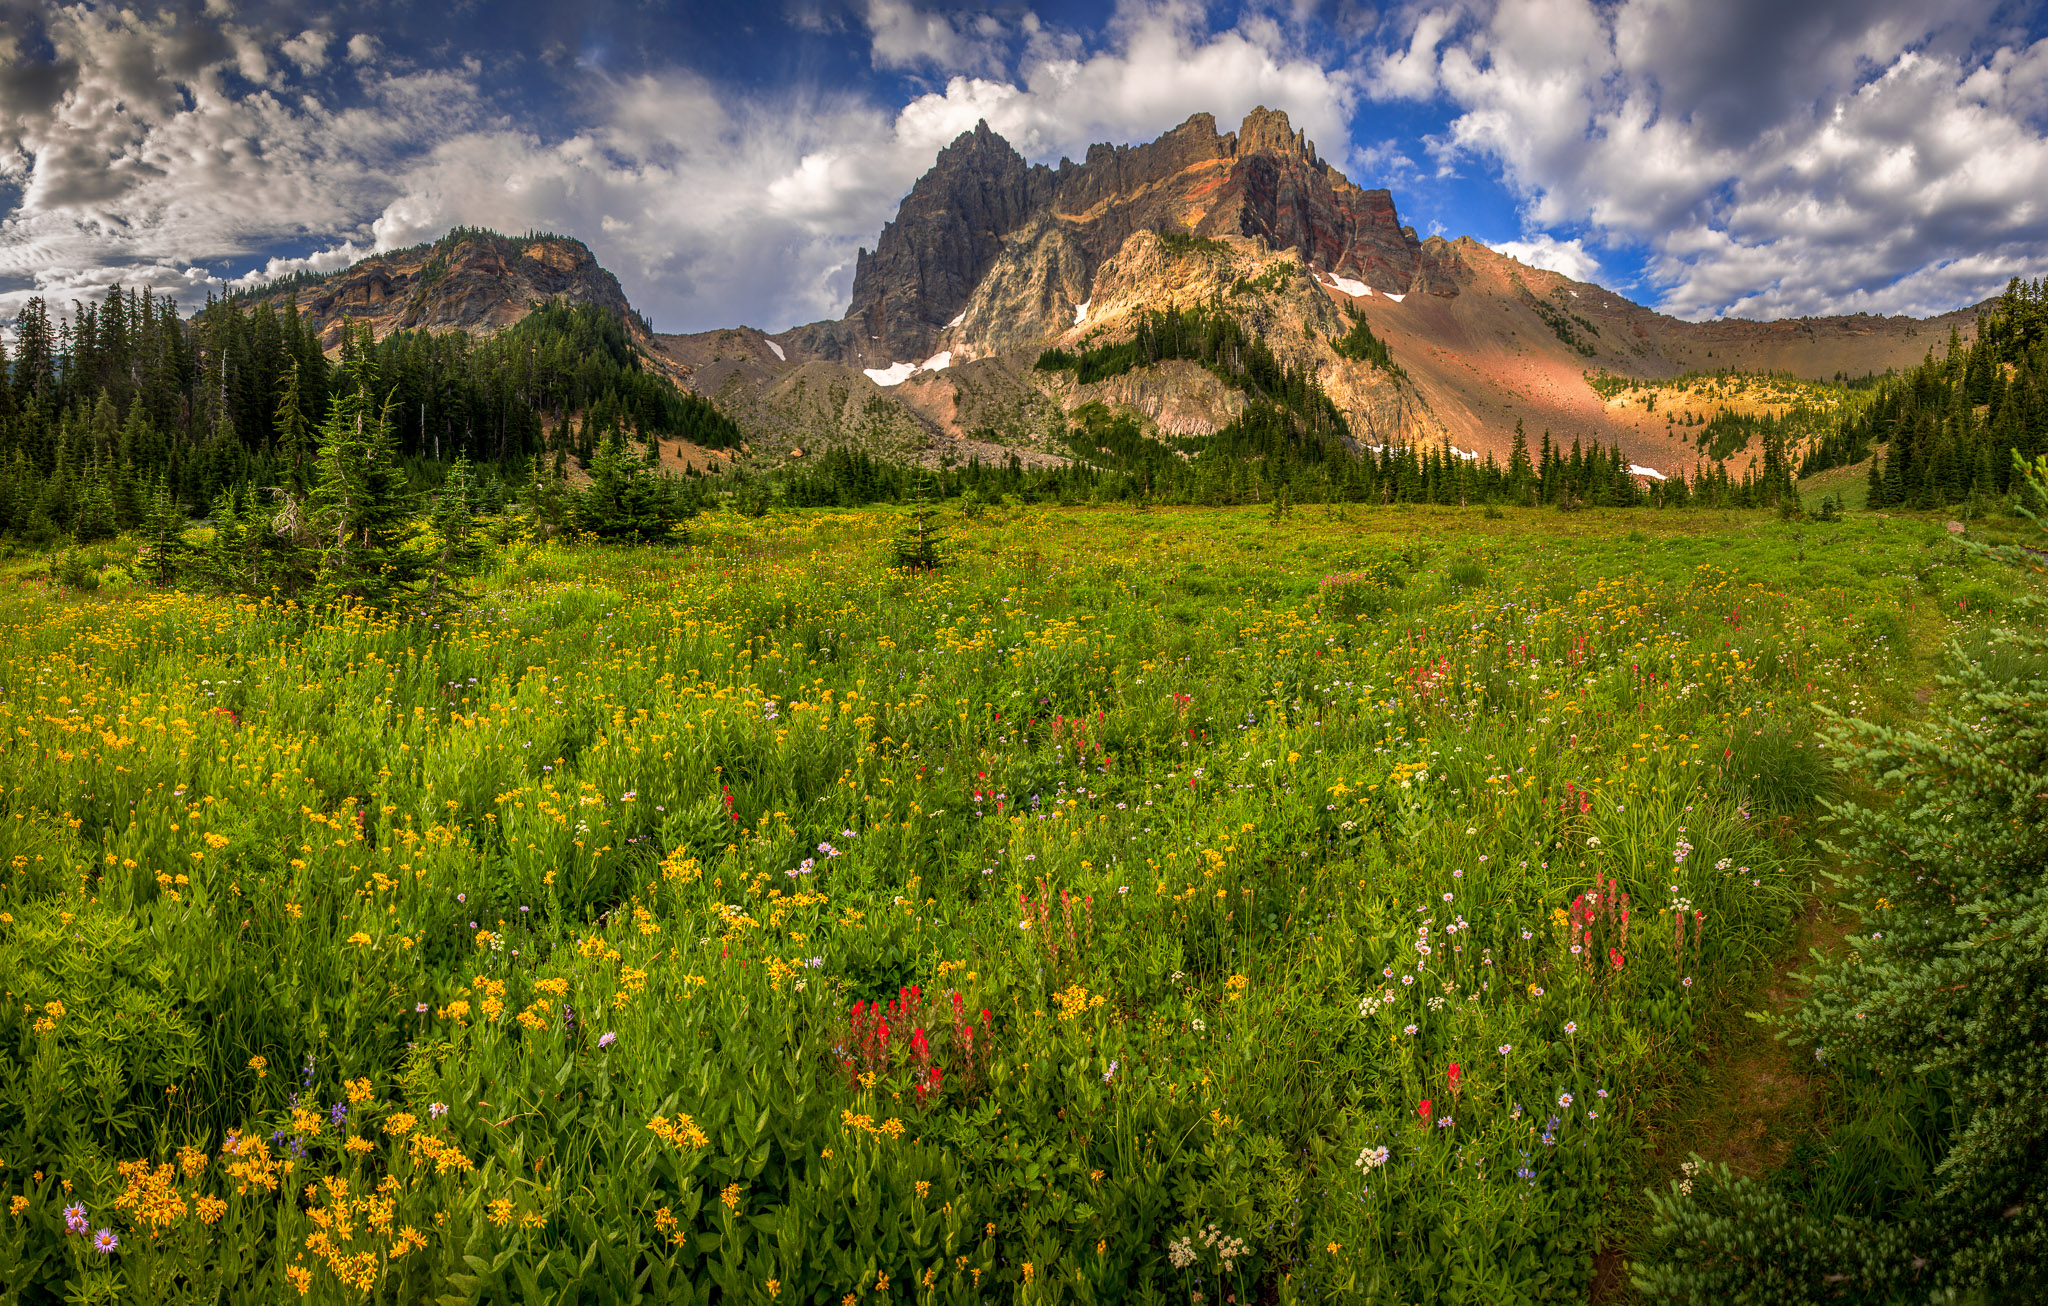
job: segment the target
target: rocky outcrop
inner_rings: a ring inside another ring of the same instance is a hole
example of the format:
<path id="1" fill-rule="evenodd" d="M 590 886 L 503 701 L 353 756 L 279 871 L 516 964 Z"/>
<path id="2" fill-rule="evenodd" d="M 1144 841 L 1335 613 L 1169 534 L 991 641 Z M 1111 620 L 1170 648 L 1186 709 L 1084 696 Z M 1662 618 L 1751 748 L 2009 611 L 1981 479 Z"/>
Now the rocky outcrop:
<path id="1" fill-rule="evenodd" d="M 873 249 L 859 254 L 850 309 L 844 320 L 798 328 L 785 338 L 808 356 L 873 366 L 928 357 L 1008 249 L 1021 241 L 1062 262 L 1061 281 L 1082 286 L 1079 303 L 1096 268 L 1119 252 L 1131 235 L 1148 230 L 1258 238 L 1277 250 L 1292 250 L 1309 266 L 1360 280 L 1380 291 L 1407 291 L 1422 269 L 1421 247 L 1412 230 L 1403 226 L 1387 190 L 1362 190 L 1317 156 L 1314 143 L 1292 128 L 1285 113 L 1260 107 L 1247 116 L 1237 133 L 1218 133 L 1213 116 L 1199 113 L 1152 142 L 1136 146 L 1093 145 L 1082 164 L 1063 159 L 1057 169 L 1028 164 L 984 122 L 952 142 L 913 188 Z"/>
<path id="2" fill-rule="evenodd" d="M 1003 249 L 1005 236 L 1024 225 L 1049 197 L 1049 173 L 1044 167 L 1030 168 L 1008 143 L 991 131 L 984 120 L 940 152 L 932 169 L 919 179 L 872 250 L 859 250 L 847 323 L 858 328 L 851 341 L 842 333 L 819 333 L 820 357 L 850 353 L 885 361 L 925 358 L 937 334 L 959 311 Z"/>
<path id="3" fill-rule="evenodd" d="M 615 313 L 640 338 L 649 334 L 633 312 L 615 277 L 600 265 L 580 240 L 554 236 L 512 238 L 471 230 L 459 230 L 441 241 L 371 256 L 342 271 L 256 292 L 253 297 L 281 308 L 294 302 L 327 349 L 338 349 L 345 327 L 368 325 L 378 338 L 399 330 L 494 332 L 522 320 L 534 303 L 562 299 L 599 305 Z"/>

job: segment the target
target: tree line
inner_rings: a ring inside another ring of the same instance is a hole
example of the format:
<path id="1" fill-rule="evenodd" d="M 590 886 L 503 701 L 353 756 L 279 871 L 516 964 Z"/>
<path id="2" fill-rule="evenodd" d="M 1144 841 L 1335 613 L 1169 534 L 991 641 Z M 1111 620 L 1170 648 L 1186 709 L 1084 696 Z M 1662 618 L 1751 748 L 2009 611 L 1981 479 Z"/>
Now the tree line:
<path id="1" fill-rule="evenodd" d="M 1941 358 L 1930 350 L 1923 362 L 1898 376 L 1880 380 L 1872 401 L 1820 440 L 1801 462 L 1801 476 L 1867 460 L 1868 506 L 1931 509 L 2015 493 L 2023 486 L 2013 455 L 2029 461 L 2048 451 L 2048 281 L 2014 278 L 1995 307 L 1980 318 L 1976 338 L 1965 346 L 1954 330 Z"/>
<path id="2" fill-rule="evenodd" d="M 206 515 L 223 494 L 305 493 L 329 409 L 365 375 L 377 377 L 376 407 L 391 426 L 393 455 L 415 480 L 430 487 L 457 458 L 475 465 L 476 492 L 490 505 L 521 491 L 530 465 L 545 463 L 561 478 L 572 457 L 587 468 L 610 442 L 653 454 L 663 438 L 722 448 L 739 443 L 739 430 L 713 405 L 647 368 L 623 321 L 596 305 L 538 304 L 515 326 L 481 340 L 463 333 L 396 332 L 377 342 L 365 330 L 345 332 L 338 358 L 330 360 L 295 305 L 215 298 L 188 322 L 170 299 L 116 287 L 99 304 L 78 304 L 69 322 L 60 320 L 40 297 L 29 300 L 18 320 L 12 356 L 0 342 L 0 532 L 44 546 L 64 536 L 88 541 L 142 526 L 158 488 L 187 515 Z"/>

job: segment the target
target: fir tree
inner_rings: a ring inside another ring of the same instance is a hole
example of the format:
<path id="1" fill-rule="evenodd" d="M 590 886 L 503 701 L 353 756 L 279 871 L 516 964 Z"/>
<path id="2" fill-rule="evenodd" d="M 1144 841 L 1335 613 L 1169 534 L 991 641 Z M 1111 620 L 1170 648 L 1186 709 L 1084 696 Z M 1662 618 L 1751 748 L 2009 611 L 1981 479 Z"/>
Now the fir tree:
<path id="1" fill-rule="evenodd" d="M 316 602 L 355 600 L 378 606 L 388 605 L 413 593 L 423 569 L 418 558 L 401 549 L 410 524 L 412 497 L 403 472 L 397 464 L 389 402 L 379 405 L 371 393 L 371 369 L 358 365 L 355 386 L 333 400 L 320 430 L 320 447 L 311 502 L 318 561 L 313 597 Z"/>
<path id="2" fill-rule="evenodd" d="M 1507 470 L 1509 498 L 1517 504 L 1527 504 L 1530 500 L 1534 471 L 1522 418 L 1517 417 L 1512 447 Z"/>
<path id="3" fill-rule="evenodd" d="M 166 478 L 160 475 L 154 481 L 146 498 L 141 527 L 143 548 L 141 561 L 149 577 L 158 588 L 169 588 L 189 554 L 183 539 L 185 518 L 183 510 L 171 493 Z"/>
<path id="4" fill-rule="evenodd" d="M 280 464 L 280 476 L 283 487 L 291 495 L 302 496 L 306 489 L 306 466 L 313 442 L 301 399 L 299 363 L 293 359 L 285 373 L 273 421 L 273 431 Z"/>
<path id="5" fill-rule="evenodd" d="M 590 461 L 591 484 L 575 499 L 575 518 L 578 528 L 602 539 L 633 539 L 649 541 L 666 537 L 684 517 L 668 479 L 650 471 L 644 461 L 632 455 L 620 427 L 614 424 Z"/>
<path id="6" fill-rule="evenodd" d="M 77 542 L 87 542 L 112 538 L 117 532 L 114 504 L 106 464 L 95 456 L 86 470 L 73 516 L 72 533 Z"/>
<path id="7" fill-rule="evenodd" d="M 938 571 L 945 566 L 944 533 L 938 523 L 936 509 L 938 489 L 930 468 L 919 465 L 913 469 L 910 485 L 912 504 L 906 524 L 892 543 L 891 565 L 900 569 L 929 572 Z"/>

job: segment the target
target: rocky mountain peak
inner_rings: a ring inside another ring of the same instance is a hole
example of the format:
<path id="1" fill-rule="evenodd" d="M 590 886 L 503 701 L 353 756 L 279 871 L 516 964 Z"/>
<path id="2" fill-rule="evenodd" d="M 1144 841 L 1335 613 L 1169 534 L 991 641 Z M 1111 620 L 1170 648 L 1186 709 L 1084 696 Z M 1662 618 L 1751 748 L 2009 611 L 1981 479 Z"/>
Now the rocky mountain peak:
<path id="1" fill-rule="evenodd" d="M 328 350 L 338 348 L 346 327 L 368 326 L 378 338 L 399 330 L 495 332 L 524 318 L 534 303 L 559 299 L 596 305 L 613 313 L 643 340 L 649 332 L 628 303 L 618 281 L 579 239 L 550 235 L 510 237 L 485 230 L 458 228 L 436 242 L 372 255 L 332 275 L 287 278 L 256 291 L 251 297 L 281 308 L 294 303 Z"/>
<path id="2" fill-rule="evenodd" d="M 1170 230 L 1202 236 L 1243 235 L 1295 253 L 1315 270 L 1355 278 L 1383 293 L 1410 291 L 1425 271 L 1420 242 L 1401 222 L 1386 190 L 1362 190 L 1317 156 L 1315 146 L 1282 110 L 1258 106 L 1233 133 L 1220 134 L 1212 114 L 1198 113 L 1151 142 L 1135 145 L 1093 144 L 1080 165 L 1063 158 L 1057 170 L 1029 164 L 983 120 L 945 147 L 914 186 L 872 249 L 858 256 L 851 305 L 844 320 L 801 329 L 797 343 L 813 355 L 883 367 L 929 358 L 1007 249 L 1027 232 L 1037 266 L 1058 269 L 1058 287 L 1041 287 L 1039 312 L 1051 314 L 1077 308 L 1096 270 L 1140 230 Z M 1457 291 L 1441 276 L 1428 287 L 1440 295 Z"/>
<path id="3" fill-rule="evenodd" d="M 1308 141 L 1304 131 L 1294 131 L 1286 113 L 1281 110 L 1270 110 L 1262 105 L 1253 109 L 1245 118 L 1236 136 L 1235 151 L 1239 156 L 1263 152 L 1298 156 L 1311 163 L 1316 162 L 1314 144 Z"/>

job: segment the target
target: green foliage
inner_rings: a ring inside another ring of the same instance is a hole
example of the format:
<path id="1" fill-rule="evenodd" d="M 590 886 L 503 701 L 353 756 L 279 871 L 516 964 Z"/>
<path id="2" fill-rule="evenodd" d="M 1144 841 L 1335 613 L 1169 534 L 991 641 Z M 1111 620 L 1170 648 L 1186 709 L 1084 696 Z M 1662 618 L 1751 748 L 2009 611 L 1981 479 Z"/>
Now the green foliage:
<path id="1" fill-rule="evenodd" d="M 425 569 L 418 558 L 401 547 L 411 532 L 414 507 L 412 490 L 398 462 L 389 399 L 380 404 L 373 393 L 375 371 L 365 370 L 331 402 L 319 432 L 320 447 L 309 505 L 309 528 L 317 558 L 311 601 L 323 604 L 347 599 L 383 607 L 410 596 L 423 580 Z M 259 534 L 265 527 L 260 520 L 245 527 Z"/>
<path id="2" fill-rule="evenodd" d="M 1710 1306 L 1824 1306 L 1843 1302 L 1904 1304 L 1929 1301 L 1928 1247 L 1898 1228 L 1841 1215 L 1823 1220 L 1806 1215 L 1790 1195 L 1694 1157 L 1686 1179 L 1674 1181 L 1667 1192 L 1653 1195 L 1653 1234 L 1667 1250 L 1659 1259 L 1632 1267 L 1632 1283 L 1646 1302 Z"/>
<path id="3" fill-rule="evenodd" d="M 1060 510 L 1019 507 L 954 536 L 941 578 L 880 567 L 903 513 L 803 509 L 709 518 L 690 553 L 522 541 L 458 610 L 301 610 L 186 591 L 56 596 L 31 582 L 0 610 L 0 1237 L 0 1285 L 29 1299 L 248 1304 L 306 1301 L 840 1301 L 848 1293 L 949 1302 L 1090 1300 L 1583 1301 L 1622 1181 L 1662 1108 L 1670 1068 L 1784 936 L 1811 872 L 1720 758 L 1728 725 L 1879 691 L 1842 624 L 1890 596 L 1923 531 L 1864 517 L 1831 532 L 1873 570 L 1811 581 L 1783 532 L 1705 519 L 1674 548 L 1629 545 L 1615 516 L 1469 513 Z M 1398 600 L 1382 615 L 1342 615 L 1324 574 L 1359 570 Z M 1630 899 L 1633 933 L 1598 915 L 1592 959 L 1557 912 Z M 1490 572 L 1483 593 L 1395 581 L 1471 558 Z M 121 1241 L 102 1257 L 64 1227 L 71 1202 Z M 1673 898 L 1706 914 L 1673 946 Z M 930 487 L 970 484 L 961 469 L 929 469 Z M 1985 576 L 2017 611 L 2020 580 Z"/>
<path id="4" fill-rule="evenodd" d="M 445 587 L 445 578 L 473 574 L 482 562 L 484 553 L 474 514 L 474 483 L 466 458 L 458 457 L 432 502 L 429 525 L 434 544 L 434 578 L 430 587 L 437 596 Z"/>
<path id="5" fill-rule="evenodd" d="M 63 534 L 90 541 L 142 526 L 146 500 L 160 480 L 188 514 L 203 514 L 228 490 L 244 505 L 302 504 L 314 478 L 315 442 L 335 397 L 356 387 L 365 368 L 376 372 L 397 459 L 432 486 L 447 463 L 464 456 L 477 466 L 483 492 L 530 459 L 576 454 L 586 462 L 613 429 L 651 450 L 676 439 L 716 448 L 738 444 L 738 428 L 708 400 L 680 389 L 647 361 L 629 317 L 589 304 L 539 303 L 515 326 L 482 339 L 463 332 L 397 332 L 374 342 L 349 334 L 340 364 L 330 362 L 307 322 L 293 307 L 236 296 L 210 302 L 188 322 L 168 300 L 115 288 L 102 303 L 82 305 L 69 335 L 55 328 L 40 298 L 24 308 L 16 357 L 0 359 L 0 534 L 45 546 Z"/>
<path id="6" fill-rule="evenodd" d="M 1220 257 L 1228 257 L 1232 249 L 1226 242 L 1212 238 L 1198 236 L 1188 231 L 1172 229 L 1162 226 L 1154 233 L 1167 251 L 1177 256 L 1202 255 Z"/>
<path id="7" fill-rule="evenodd" d="M 623 436 L 616 428 L 600 447 L 590 465 L 591 483 L 574 498 L 574 517 L 577 528 L 601 539 L 651 541 L 667 538 L 696 512 L 695 501 L 675 478 L 653 472 L 626 447 Z"/>
<path id="8" fill-rule="evenodd" d="M 1820 441 L 1801 467 L 1802 476 L 1871 458 L 1869 508 L 1934 508 L 1969 502 L 1973 497 L 2021 494 L 2026 479 L 2014 469 L 2048 452 L 2048 345 L 2039 326 L 2046 302 L 2041 284 L 2014 280 L 1994 308 L 1979 318 L 1976 340 L 1965 346 L 1953 333 L 1942 357 L 1933 355 L 1901 376 L 1879 381 L 1868 405 L 1844 419 L 1837 433 Z"/>
<path id="9" fill-rule="evenodd" d="M 755 476 L 742 475 L 737 480 L 731 495 L 731 504 L 734 511 L 744 517 L 755 519 L 765 516 L 774 506 L 774 486 L 765 479 Z"/>
<path id="10" fill-rule="evenodd" d="M 1759 715 L 1730 725 L 1724 767 L 1741 782 L 1752 804 L 1760 811 L 1773 814 L 1805 812 L 1834 789 L 1834 777 L 1819 742 L 1805 726 L 1781 717 Z"/>
<path id="11" fill-rule="evenodd" d="M 1393 360 L 1386 344 L 1372 333 L 1363 311 L 1354 306 L 1347 306 L 1346 311 L 1352 324 L 1346 334 L 1331 341 L 1332 348 L 1339 356 L 1355 360 L 1365 361 L 1397 378 L 1405 378 L 1405 373 Z"/>
<path id="12" fill-rule="evenodd" d="M 1394 593 L 1405 586 L 1401 568 L 1395 562 L 1382 560 L 1369 563 L 1350 572 L 1328 575 L 1319 582 L 1319 593 L 1326 610 L 1339 617 L 1381 616 L 1394 604 Z"/>
<path id="13" fill-rule="evenodd" d="M 1590 320 L 1572 311 L 1561 304 L 1539 298 L 1524 290 L 1523 302 L 1528 305 L 1561 342 L 1572 348 L 1582 356 L 1591 357 L 1597 352 L 1596 346 L 1586 337 L 1599 337 L 1599 330 Z M 1579 335 L 1582 329 L 1586 336 Z"/>
<path id="14" fill-rule="evenodd" d="M 1485 566 L 1479 561 L 1472 559 L 1464 559 L 1452 564 L 1445 573 L 1446 583 L 1458 588 L 1479 588 L 1486 584 L 1488 576 Z"/>
<path id="15" fill-rule="evenodd" d="M 1844 718 L 1831 735 L 1846 764 L 1898 793 L 1881 809 L 1848 802 L 1832 806 L 1842 855 L 1866 868 L 1845 885 L 1869 929 L 1849 941 L 1855 958 L 1828 965 L 1800 1017 L 1800 1029 L 1830 1057 L 1854 1057 L 1886 1075 L 1930 1076 L 1952 1085 L 1955 1096 L 1945 1154 L 1937 1168 L 1928 1235 L 1943 1248 L 1943 1278 L 1957 1286 L 2042 1291 L 2048 1258 L 2048 1105 L 2033 1088 L 2048 1077 L 2048 1048 L 2037 1027 L 2038 994 L 2048 987 L 2048 891 L 2039 872 L 2048 862 L 2048 677 L 2003 682 L 1977 663 L 1960 662 L 1945 680 L 1954 706 L 1921 728 L 1896 731 Z M 2015 631 L 2000 638 L 2025 659 L 2048 655 L 2048 639 Z"/>
<path id="16" fill-rule="evenodd" d="M 1255 277 L 1241 277 L 1234 280 L 1228 292 L 1231 297 L 1274 294 L 1283 291 L 1301 272 L 1301 265 L 1291 260 L 1280 260 L 1270 265 Z"/>
<path id="17" fill-rule="evenodd" d="M 946 564 L 945 532 L 938 520 L 936 509 L 938 486 L 929 469 L 920 467 L 913 473 L 910 507 L 904 524 L 890 546 L 891 564 L 894 568 L 916 572 L 937 572 Z"/>
<path id="18" fill-rule="evenodd" d="M 1849 868 L 1834 877 L 1863 927 L 1821 963 L 1793 1028 L 1819 1061 L 1837 1068 L 1850 1095 L 1870 1104 L 1828 1143 L 1822 1165 L 1791 1167 L 1766 1187 L 1707 1172 L 1697 1193 L 1691 1177 L 1655 1200 L 1657 1249 L 1637 1271 L 1637 1284 L 1652 1301 L 1765 1302 L 1978 1300 L 2028 1302 L 2048 1290 L 2048 1104 L 2037 1089 L 2048 1075 L 2039 999 L 2048 977 L 2048 697 L 2048 637 L 2007 627 L 1951 646 L 1944 708 L 1923 723 L 1901 728 L 1827 712 L 1826 738 L 1839 768 L 1880 792 L 1878 803 L 1846 800 L 1826 804 L 1836 832 L 1825 846 Z M 1915 1142 L 1866 1155 L 1876 1120 L 1891 1120 Z M 1839 1209 L 1849 1193 L 1866 1198 L 1857 1211 Z"/>

